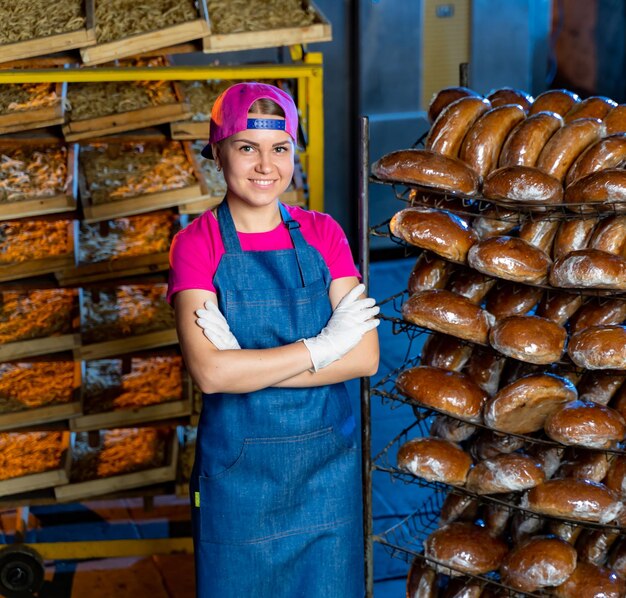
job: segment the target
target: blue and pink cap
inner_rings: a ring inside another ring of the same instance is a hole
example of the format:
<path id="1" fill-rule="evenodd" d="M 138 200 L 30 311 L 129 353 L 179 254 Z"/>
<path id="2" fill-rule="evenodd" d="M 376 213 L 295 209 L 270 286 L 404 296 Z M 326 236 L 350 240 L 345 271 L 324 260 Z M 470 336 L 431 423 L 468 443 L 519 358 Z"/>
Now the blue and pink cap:
<path id="1" fill-rule="evenodd" d="M 290 95 L 273 85 L 253 82 L 237 83 L 225 90 L 217 99 L 212 108 L 211 114 L 209 143 L 202 149 L 201 154 L 204 158 L 213 159 L 213 155 L 211 145 L 242 131 L 249 129 L 261 129 L 284 130 L 297 142 L 298 115 L 296 106 Z M 253 103 L 260 99 L 268 99 L 273 101 L 282 108 L 285 114 L 285 119 L 271 118 L 248 118 L 249 110 Z"/>

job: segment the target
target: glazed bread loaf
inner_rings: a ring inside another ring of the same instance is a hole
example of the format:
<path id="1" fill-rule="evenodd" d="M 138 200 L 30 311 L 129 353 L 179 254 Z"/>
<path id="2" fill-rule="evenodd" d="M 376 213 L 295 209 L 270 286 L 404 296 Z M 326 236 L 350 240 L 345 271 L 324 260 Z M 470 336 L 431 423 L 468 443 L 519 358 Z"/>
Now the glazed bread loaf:
<path id="1" fill-rule="evenodd" d="M 598 221 L 596 218 L 579 219 L 565 220 L 561 222 L 554 239 L 552 253 L 554 261 L 574 251 L 587 248 L 595 227 Z"/>
<path id="2" fill-rule="evenodd" d="M 484 460 L 475 465 L 468 474 L 465 487 L 477 494 L 493 494 L 527 490 L 543 482 L 545 478 L 544 470 L 529 456 L 517 453 L 501 454 L 489 459 Z"/>
<path id="3" fill-rule="evenodd" d="M 511 131 L 502 148 L 499 160 L 499 167 L 518 166 L 526 166 L 531 167 L 535 165 L 541 151 L 549 139 L 563 124 L 563 118 L 554 112 L 540 112 L 522 121 Z"/>
<path id="4" fill-rule="evenodd" d="M 563 404 L 576 399 L 577 395 L 575 386 L 565 378 L 551 374 L 532 374 L 519 379 L 502 388 L 495 396 L 486 403 L 484 410 L 484 418 L 485 424 L 493 429 L 511 433 L 526 434 L 542 429 L 546 418 Z"/>
<path id="5" fill-rule="evenodd" d="M 626 584 L 623 578 L 618 576 L 611 570 L 589 563 L 582 561 L 578 561 L 576 568 L 569 578 L 551 591 L 556 598 L 622 598 L 626 593 Z"/>
<path id="6" fill-rule="evenodd" d="M 554 89 L 548 90 L 536 96 L 534 101 L 529 111 L 529 116 L 536 114 L 543 111 L 554 112 L 563 117 L 580 99 L 578 95 L 568 90 L 562 89 Z"/>
<path id="7" fill-rule="evenodd" d="M 428 290 L 444 288 L 452 272 L 453 266 L 447 261 L 440 258 L 426 251 L 420 253 L 415 263 L 410 274 L 407 287 L 410 294 L 424 290 Z"/>
<path id="8" fill-rule="evenodd" d="M 556 477 L 561 478 L 578 478 L 585 479 L 597 482 L 601 482 L 608 473 L 609 465 L 609 459 L 606 453 L 601 451 L 587 451 L 583 449 L 568 449 L 565 454 L 558 470 Z"/>
<path id="9" fill-rule="evenodd" d="M 505 209 L 500 206 L 491 206 L 480 212 L 480 215 L 476 217 L 472 223 L 472 227 L 481 239 L 486 239 L 491 237 L 504 235 L 516 228 L 524 221 L 524 216 L 517 211 Z"/>
<path id="10" fill-rule="evenodd" d="M 491 328 L 489 334 L 489 340 L 492 347 L 504 355 L 523 361 L 536 364 L 549 364 L 560 359 L 563 353 L 567 336 L 565 328 L 550 320 L 536 316 L 510 316 L 499 320 Z"/>
<path id="11" fill-rule="evenodd" d="M 491 430 L 482 430 L 477 436 L 473 438 L 469 448 L 472 455 L 478 462 L 487 459 L 491 459 L 501 454 L 508 454 L 524 448 L 526 444 L 525 440 L 519 437 L 505 434 L 500 434 Z"/>
<path id="12" fill-rule="evenodd" d="M 588 327 L 619 324 L 626 319 L 626 301 L 619 299 L 611 299 L 603 298 L 599 301 L 593 300 L 588 300 L 576 313 L 572 318 L 570 325 L 571 333 L 574 334 Z"/>
<path id="13" fill-rule="evenodd" d="M 476 432 L 476 427 L 472 424 L 444 415 L 436 415 L 433 420 L 430 430 L 431 436 L 437 437 L 455 443 L 459 443 L 467 440 Z"/>
<path id="14" fill-rule="evenodd" d="M 411 564 L 407 578 L 406 589 L 406 598 L 438 598 L 438 593 L 437 574 L 429 565 L 417 556 Z"/>
<path id="15" fill-rule="evenodd" d="M 454 577 L 464 573 L 477 575 L 497 570 L 508 550 L 506 543 L 500 539 L 492 537 L 487 530 L 471 523 L 461 522 L 453 522 L 438 529 L 428 536 L 424 543 L 425 556 L 451 568 L 444 571 Z"/>
<path id="16" fill-rule="evenodd" d="M 382 180 L 412 184 L 468 195 L 473 195 L 477 192 L 479 184 L 479 176 L 465 164 L 457 159 L 442 155 L 434 151 L 415 149 L 406 149 L 392 152 L 382 157 L 372 165 L 372 174 Z"/>
<path id="17" fill-rule="evenodd" d="M 402 314 L 405 320 L 422 327 L 473 342 L 487 344 L 489 329 L 494 320 L 493 316 L 466 298 L 446 290 L 431 290 L 413 294 L 402 306 Z"/>
<path id="18" fill-rule="evenodd" d="M 616 373 L 598 370 L 594 371 L 586 371 L 577 386 L 579 399 L 586 401 L 590 401 L 602 405 L 607 405 L 626 380 L 625 373 L 621 372 Z M 618 406 L 614 407 L 619 410 Z"/>
<path id="19" fill-rule="evenodd" d="M 428 110 L 428 118 L 431 123 L 433 123 L 439 115 L 443 109 L 453 102 L 463 97 L 472 97 L 481 98 L 480 94 L 466 87 L 460 86 L 450 86 L 442 89 L 435 93 L 431 99 Z"/>
<path id="20" fill-rule="evenodd" d="M 485 307 L 498 320 L 509 316 L 526 314 L 539 302 L 544 292 L 541 288 L 528 286 L 510 282 L 501 282 L 488 294 Z"/>
<path id="21" fill-rule="evenodd" d="M 617 495 L 603 484 L 574 478 L 549 480 L 529 490 L 522 499 L 521 506 L 539 514 L 609 524 L 621 515 L 624 507 Z"/>
<path id="22" fill-rule="evenodd" d="M 458 156 L 463 139 L 470 128 L 477 119 L 491 108 L 489 101 L 483 98 L 468 96 L 459 99 L 447 105 L 439 114 L 430 129 L 425 142 L 425 148 L 446 156 L 454 158 Z"/>
<path id="23" fill-rule="evenodd" d="M 564 199 L 565 204 L 574 211 L 581 213 L 590 213 L 601 210 L 622 212 L 626 210 L 626 171 L 615 168 L 609 168 L 591 173 L 576 180 L 566 188 Z"/>
<path id="24" fill-rule="evenodd" d="M 584 529 L 581 525 L 573 524 L 565 521 L 553 520 L 548 520 L 547 528 L 550 533 L 572 545 L 574 545 Z"/>
<path id="25" fill-rule="evenodd" d="M 489 199 L 498 200 L 514 204 L 520 204 L 525 207 L 540 209 L 541 206 L 562 203 L 564 194 L 562 183 L 557 179 L 536 167 L 515 165 L 501 167 L 489 173 L 483 184 L 483 196 Z"/>
<path id="26" fill-rule="evenodd" d="M 616 255 L 593 249 L 575 250 L 559 258 L 554 263 L 550 275 L 549 281 L 552 286 L 566 288 L 593 288 L 626 291 L 626 259 Z M 471 252 L 468 257 L 471 261 Z M 479 242 L 475 247 L 481 246 Z"/>
<path id="27" fill-rule="evenodd" d="M 585 150 L 581 154 L 574 163 L 566 175 L 566 186 L 582 177 L 597 171 L 610 168 L 616 168 L 624 164 L 626 160 L 626 134 L 622 133 L 603 138 L 591 145 Z"/>
<path id="28" fill-rule="evenodd" d="M 421 364 L 453 371 L 460 371 L 464 368 L 472 353 L 472 346 L 463 342 L 457 338 L 444 334 L 435 333 L 429 336 L 423 346 L 421 357 Z"/>
<path id="29" fill-rule="evenodd" d="M 490 101 L 493 108 L 510 104 L 516 104 L 521 106 L 524 110 L 524 112 L 528 112 L 534 100 L 533 96 L 524 91 L 510 87 L 503 87 L 490 91 L 486 98 Z"/>
<path id="30" fill-rule="evenodd" d="M 533 537 L 513 548 L 506 556 L 500 569 L 501 579 L 505 584 L 522 591 L 533 592 L 545 587 L 558 585 L 566 581 L 576 568 L 577 556 L 575 549 L 569 544 L 557 538 L 541 537 Z"/>
<path id="31" fill-rule="evenodd" d="M 594 229 L 589 245 L 589 248 L 614 254 L 622 257 L 626 257 L 626 215 L 614 215 L 600 220 Z"/>
<path id="32" fill-rule="evenodd" d="M 544 523 L 541 518 L 530 516 L 518 511 L 519 512 L 514 513 L 511 522 L 510 529 L 511 539 L 514 546 L 520 544 L 531 537 L 539 533 Z"/>
<path id="33" fill-rule="evenodd" d="M 544 427 L 546 434 L 552 439 L 565 445 L 572 445 L 590 448 L 607 449 L 615 446 L 617 442 L 622 441 L 626 432 L 626 423 L 620 414 L 609 407 L 593 403 L 576 400 L 562 406 L 547 417 Z"/>
<path id="34" fill-rule="evenodd" d="M 585 530 L 577 542 L 577 548 L 579 560 L 596 565 L 600 565 L 605 562 L 610 548 L 620 535 L 617 530 L 607 530 L 605 531 L 596 529 L 594 530 Z"/>
<path id="35" fill-rule="evenodd" d="M 506 361 L 500 354 L 489 347 L 484 347 L 476 346 L 473 351 L 467 363 L 466 372 L 471 379 L 490 396 L 495 394 L 498 388 L 501 374 Z"/>
<path id="36" fill-rule="evenodd" d="M 530 445 L 527 450 L 527 453 L 534 458 L 536 462 L 540 464 L 544 471 L 546 479 L 550 479 L 555 475 L 562 463 L 562 448 L 558 447 L 541 444 Z"/>
<path id="37" fill-rule="evenodd" d="M 624 499 L 626 496 L 626 456 L 621 455 L 617 455 L 611 463 L 604 482 L 608 488 Z"/>
<path id="38" fill-rule="evenodd" d="M 606 128 L 606 136 L 626 132 L 626 104 L 619 104 L 610 110 L 608 114 L 604 117 L 603 122 Z"/>
<path id="39" fill-rule="evenodd" d="M 426 366 L 419 366 L 402 371 L 396 379 L 396 387 L 401 392 L 418 403 L 469 422 L 480 422 L 482 408 L 487 396 L 469 377 L 463 374 Z"/>
<path id="40" fill-rule="evenodd" d="M 519 238 L 542 250 L 549 256 L 552 252 L 552 248 L 554 239 L 559 226 L 559 222 L 549 215 L 545 217 L 527 221 L 521 227 L 519 233 Z"/>
<path id="41" fill-rule="evenodd" d="M 410 244 L 430 251 L 448 260 L 459 262 L 465 262 L 469 248 L 478 241 L 478 235 L 471 229 L 457 216 L 447 211 L 424 208 L 406 208 L 395 214 L 389 224 L 392 234 Z"/>
<path id="42" fill-rule="evenodd" d="M 459 493 L 454 490 L 448 493 L 444 501 L 440 512 L 439 525 L 444 525 L 453 521 L 473 521 L 478 511 L 478 503 L 476 499 L 464 493 Z"/>
<path id="43" fill-rule="evenodd" d="M 564 116 L 565 123 L 568 123 L 581 118 L 587 118 L 604 119 L 611 110 L 618 104 L 608 97 L 600 96 L 591 96 L 573 105 L 570 109 Z"/>
<path id="44" fill-rule="evenodd" d="M 465 297 L 473 303 L 480 304 L 486 295 L 495 283 L 496 280 L 473 270 L 466 268 L 458 268 L 455 271 L 446 288 L 452 292 Z"/>
<path id="45" fill-rule="evenodd" d="M 594 326 L 580 331 L 571 336 L 568 348 L 568 353 L 573 362 L 580 367 L 588 369 L 609 369 L 626 370 L 626 327 L 618 325 L 610 326 Z"/>
<path id="46" fill-rule="evenodd" d="M 485 527 L 493 537 L 502 537 L 506 531 L 509 525 L 509 521 L 511 517 L 511 509 L 505 506 L 490 502 L 482 506 L 481 517 L 484 521 Z"/>
<path id="47" fill-rule="evenodd" d="M 583 297 L 577 294 L 553 292 L 549 292 L 544 295 L 539 304 L 536 313 L 540 317 L 546 318 L 562 326 L 573 316 L 583 303 Z"/>
<path id="48" fill-rule="evenodd" d="M 439 438 L 417 438 L 408 441 L 401 446 L 398 452 L 397 459 L 398 468 L 429 481 L 440 482 L 455 485 L 464 485 L 472 462 L 470 455 L 466 453 L 456 444 Z"/>

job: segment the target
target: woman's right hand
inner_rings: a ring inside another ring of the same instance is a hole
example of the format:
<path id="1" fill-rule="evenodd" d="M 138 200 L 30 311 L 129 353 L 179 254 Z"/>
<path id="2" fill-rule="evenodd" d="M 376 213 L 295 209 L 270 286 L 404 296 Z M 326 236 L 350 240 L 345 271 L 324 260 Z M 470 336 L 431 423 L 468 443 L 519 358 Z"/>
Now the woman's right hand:
<path id="1" fill-rule="evenodd" d="M 206 338 L 214 344 L 217 349 L 222 350 L 232 350 L 241 348 L 236 338 L 231 331 L 225 318 L 217 306 L 212 301 L 208 300 L 204 303 L 205 309 L 199 309 L 195 312 L 198 317 L 196 323 L 201 327 Z"/>

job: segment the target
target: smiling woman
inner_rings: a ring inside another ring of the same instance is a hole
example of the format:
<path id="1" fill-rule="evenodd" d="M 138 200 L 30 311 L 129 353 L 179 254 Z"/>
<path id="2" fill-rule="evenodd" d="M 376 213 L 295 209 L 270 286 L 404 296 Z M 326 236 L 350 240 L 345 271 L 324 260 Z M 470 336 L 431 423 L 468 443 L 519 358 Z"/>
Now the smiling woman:
<path id="1" fill-rule="evenodd" d="M 204 395 L 190 486 L 193 511 L 197 591 L 203 598 L 252 595 L 262 598 L 279 596 L 355 598 L 362 595 L 362 538 L 359 526 L 361 505 L 355 423 L 344 382 L 349 379 L 373 374 L 378 367 L 377 308 L 363 293 L 344 232 L 329 215 L 281 204 L 278 199 L 292 181 L 298 122 L 297 108 L 289 95 L 274 86 L 244 82 L 228 88 L 216 101 L 211 112 L 210 139 L 202 154 L 223 169 L 227 188 L 225 198 L 215 210 L 204 213 L 176 236 L 171 247 L 169 300 L 174 304 L 179 338 L 186 365 Z"/>

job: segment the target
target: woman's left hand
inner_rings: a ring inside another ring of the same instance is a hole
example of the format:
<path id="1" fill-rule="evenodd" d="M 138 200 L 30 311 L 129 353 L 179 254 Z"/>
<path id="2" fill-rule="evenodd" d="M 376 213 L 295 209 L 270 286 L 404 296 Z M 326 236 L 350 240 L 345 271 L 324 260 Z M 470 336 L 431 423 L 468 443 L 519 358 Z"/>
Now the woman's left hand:
<path id="1" fill-rule="evenodd" d="M 209 300 L 205 302 L 205 309 L 199 309 L 195 312 L 198 317 L 196 323 L 201 327 L 206 338 L 214 344 L 217 349 L 222 350 L 232 350 L 241 348 L 236 338 L 231 331 L 227 322 L 223 315 L 217 306 Z"/>

